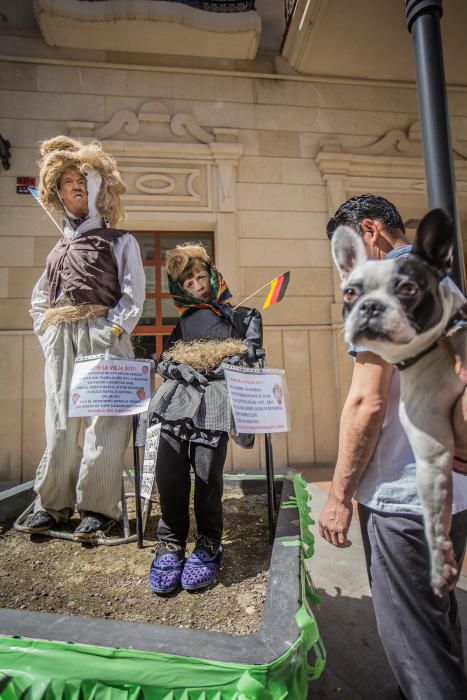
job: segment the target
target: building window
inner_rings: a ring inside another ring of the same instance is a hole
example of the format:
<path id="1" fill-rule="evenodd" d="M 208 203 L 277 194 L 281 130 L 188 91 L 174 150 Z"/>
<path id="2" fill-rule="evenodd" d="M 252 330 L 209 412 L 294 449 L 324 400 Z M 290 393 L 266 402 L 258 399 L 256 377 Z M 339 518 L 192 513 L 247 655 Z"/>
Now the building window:
<path id="1" fill-rule="evenodd" d="M 146 297 L 141 318 L 133 333 L 133 343 L 137 357 L 153 358 L 158 360 L 163 350 L 165 340 L 170 334 L 178 320 L 179 316 L 173 303 L 168 287 L 167 273 L 165 267 L 165 253 L 179 244 L 191 241 L 201 242 L 206 248 L 210 256 L 214 261 L 213 234 L 206 232 L 198 233 L 136 232 L 135 236 L 140 246 L 146 278 Z"/>

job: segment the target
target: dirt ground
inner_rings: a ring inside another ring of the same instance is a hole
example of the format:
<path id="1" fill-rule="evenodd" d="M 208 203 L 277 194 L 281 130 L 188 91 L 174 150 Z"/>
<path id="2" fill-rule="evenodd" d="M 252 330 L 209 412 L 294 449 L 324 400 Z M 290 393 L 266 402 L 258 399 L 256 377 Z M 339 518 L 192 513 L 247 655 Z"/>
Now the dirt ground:
<path id="1" fill-rule="evenodd" d="M 245 493 L 240 490 L 227 488 L 224 495 L 224 556 L 217 584 L 203 591 L 195 592 L 179 591 L 167 597 L 160 597 L 150 591 L 148 584 L 148 572 L 153 553 L 159 506 L 157 501 L 153 503 L 145 534 L 144 547 L 138 550 L 136 543 L 113 546 L 95 546 L 38 535 L 30 535 L 13 530 L 10 522 L 0 526 L 0 607 L 74 615 L 80 615 L 218 631 L 233 634 L 249 634 L 258 630 L 261 620 L 267 582 L 270 553 L 267 529 L 267 506 L 265 494 Z M 130 526 L 134 533 L 134 504 L 130 502 Z M 121 528 L 116 524 L 108 536 L 121 536 Z M 78 522 L 77 516 L 66 529 L 72 531 Z M 188 553 L 194 547 L 192 534 L 188 543 Z"/>

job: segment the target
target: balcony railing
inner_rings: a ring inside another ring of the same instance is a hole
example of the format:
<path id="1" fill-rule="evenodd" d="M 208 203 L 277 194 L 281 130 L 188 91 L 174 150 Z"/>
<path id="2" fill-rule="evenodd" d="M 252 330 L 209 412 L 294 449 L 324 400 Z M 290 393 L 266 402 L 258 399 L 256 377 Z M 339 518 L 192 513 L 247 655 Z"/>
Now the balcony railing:
<path id="1" fill-rule="evenodd" d="M 182 4 L 207 12 L 228 13 L 233 13 L 246 12 L 255 10 L 255 0 L 164 0 L 167 2 Z M 80 2 L 107 2 L 112 0 L 77 0 Z M 159 2 L 162 0 L 151 0 L 154 2 Z"/>
<path id="2" fill-rule="evenodd" d="M 183 55 L 204 58 L 251 60 L 255 58 L 261 33 L 261 18 L 255 7 L 255 0 L 140 0 L 136 2 L 132 0 L 35 0 L 34 9 L 43 37 L 48 45 L 88 50 L 93 49 L 167 55 Z"/>

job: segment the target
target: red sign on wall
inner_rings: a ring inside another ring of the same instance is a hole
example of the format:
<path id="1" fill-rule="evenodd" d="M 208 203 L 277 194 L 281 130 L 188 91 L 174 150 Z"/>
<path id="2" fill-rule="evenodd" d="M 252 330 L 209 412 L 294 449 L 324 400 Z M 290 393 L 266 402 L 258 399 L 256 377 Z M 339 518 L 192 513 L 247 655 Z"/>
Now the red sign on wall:
<path id="1" fill-rule="evenodd" d="M 36 177 L 28 176 L 22 176 L 16 178 L 16 194 L 30 194 L 28 188 L 29 187 L 36 187 Z"/>

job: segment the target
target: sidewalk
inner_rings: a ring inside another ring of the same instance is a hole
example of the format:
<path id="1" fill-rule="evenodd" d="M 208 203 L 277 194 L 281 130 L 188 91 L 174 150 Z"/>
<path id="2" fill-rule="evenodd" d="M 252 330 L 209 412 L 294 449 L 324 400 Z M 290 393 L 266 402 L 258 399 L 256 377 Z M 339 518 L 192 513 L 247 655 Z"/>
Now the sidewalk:
<path id="1" fill-rule="evenodd" d="M 319 536 L 317 526 L 312 527 L 315 538 L 315 553 L 309 564 L 313 580 L 322 602 L 315 614 L 327 653 L 327 662 L 322 678 L 310 684 L 309 700 L 323 699 L 358 700 L 400 700 L 398 690 L 378 636 L 367 577 L 358 520 L 355 512 L 350 531 L 351 547 L 340 549 L 333 547 Z M 301 471 L 303 478 L 310 482 L 311 506 L 312 517 L 316 520 L 325 501 L 332 473 L 331 468 L 312 468 Z M 467 658 L 467 562 L 464 562 L 463 574 L 457 588 L 457 592 L 464 637 L 464 652 Z"/>

